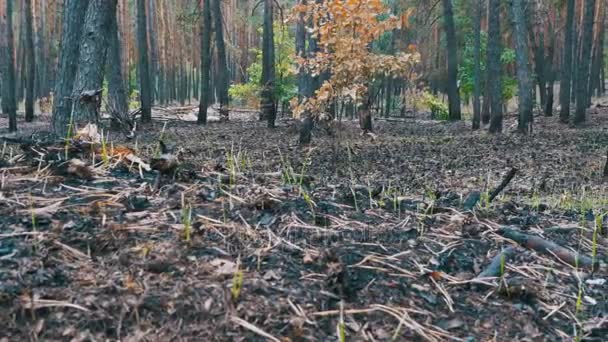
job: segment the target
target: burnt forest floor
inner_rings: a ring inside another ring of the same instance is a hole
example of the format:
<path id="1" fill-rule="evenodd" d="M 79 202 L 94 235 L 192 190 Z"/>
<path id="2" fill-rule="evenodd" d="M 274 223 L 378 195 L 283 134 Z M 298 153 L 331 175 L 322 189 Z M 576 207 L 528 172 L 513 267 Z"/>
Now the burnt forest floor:
<path id="1" fill-rule="evenodd" d="M 130 341 L 337 341 L 342 330 L 346 341 L 449 341 L 507 341 L 604 340 L 608 334 L 608 184 L 601 180 L 608 144 L 608 111 L 600 107 L 584 128 L 561 126 L 555 118 L 538 118 L 531 137 L 513 133 L 514 117 L 507 117 L 504 134 L 493 136 L 484 131 L 472 132 L 466 122 L 406 121 L 375 121 L 375 135 L 361 135 L 354 121 L 336 125 L 333 135 L 315 129 L 312 146 L 299 148 L 294 121 L 281 121 L 274 131 L 257 121 L 237 120 L 200 127 L 184 121 L 157 122 L 143 127 L 133 142 L 111 135 L 104 150 L 67 144 L 4 144 L 0 158 L 0 341 L 48 340 L 95 341 L 117 340 Z M 147 162 L 156 154 L 159 136 L 180 155 L 181 163 L 174 181 L 165 176 L 158 191 L 151 189 L 156 173 L 145 171 Z M 516 169 L 514 178 L 493 201 L 487 200 L 511 169 Z M 69 157 L 84 162 L 67 169 L 63 157 L 67 148 Z M 124 152 L 128 146 L 131 155 L 128 163 Z"/>

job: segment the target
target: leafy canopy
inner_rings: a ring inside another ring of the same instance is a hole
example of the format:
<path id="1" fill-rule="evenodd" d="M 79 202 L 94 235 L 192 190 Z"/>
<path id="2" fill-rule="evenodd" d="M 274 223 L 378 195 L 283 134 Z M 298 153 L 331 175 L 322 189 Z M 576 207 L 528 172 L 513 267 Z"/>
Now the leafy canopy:
<path id="1" fill-rule="evenodd" d="M 307 4 L 301 4 L 295 7 L 293 21 L 303 13 L 304 21 L 310 24 L 308 29 L 316 40 L 319 49 L 307 58 L 297 57 L 299 66 L 314 76 L 329 74 L 329 76 L 311 98 L 303 99 L 299 104 L 295 98 L 291 103 L 296 117 L 304 113 L 319 113 L 329 106 L 331 102 L 337 99 L 359 103 L 367 100 L 369 84 L 378 75 L 408 78 L 415 77 L 414 68 L 419 62 L 419 54 L 412 49 L 407 53 L 400 53 L 396 55 L 373 54 L 370 46 L 385 33 L 406 27 L 411 11 L 406 12 L 400 19 L 390 14 L 388 9 L 381 0 L 325 0 L 318 2 L 311 1 Z"/>
<path id="2" fill-rule="evenodd" d="M 276 78 L 274 84 L 274 94 L 279 103 L 287 102 L 297 95 L 297 90 L 293 58 L 295 51 L 295 45 L 294 38 L 286 27 L 280 23 L 274 22 L 274 43 L 276 60 L 275 61 Z M 249 78 L 248 82 L 244 83 L 231 85 L 229 91 L 229 95 L 234 99 L 252 106 L 259 106 L 259 98 L 262 88 L 261 84 L 262 68 L 262 50 L 255 48 L 250 50 L 255 54 L 255 60 L 247 69 L 247 74 Z"/>

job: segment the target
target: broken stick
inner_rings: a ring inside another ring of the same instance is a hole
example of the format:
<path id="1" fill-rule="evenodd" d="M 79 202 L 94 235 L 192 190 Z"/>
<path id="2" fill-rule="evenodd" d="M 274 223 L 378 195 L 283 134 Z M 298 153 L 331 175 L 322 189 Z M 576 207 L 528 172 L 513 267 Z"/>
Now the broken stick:
<path id="1" fill-rule="evenodd" d="M 506 238 L 513 240 L 522 246 L 544 254 L 551 255 L 573 266 L 581 267 L 596 270 L 599 264 L 598 261 L 576 252 L 570 250 L 555 243 L 534 235 L 530 235 L 508 228 L 501 228 L 498 233 Z"/>
<path id="2" fill-rule="evenodd" d="M 504 189 L 511 181 L 517 172 L 517 168 L 512 168 L 505 177 L 502 181 L 498 187 L 493 190 L 489 197 L 489 202 L 492 202 Z"/>

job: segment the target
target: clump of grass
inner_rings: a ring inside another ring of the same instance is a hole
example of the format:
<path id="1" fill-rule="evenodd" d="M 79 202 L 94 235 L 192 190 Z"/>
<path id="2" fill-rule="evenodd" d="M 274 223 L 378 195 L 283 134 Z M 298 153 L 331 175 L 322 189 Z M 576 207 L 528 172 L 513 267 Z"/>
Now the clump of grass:
<path id="1" fill-rule="evenodd" d="M 479 206 L 479 208 L 486 210 L 489 210 L 490 208 L 491 203 L 490 200 L 490 194 L 488 190 L 484 190 L 480 195 Z"/>
<path id="2" fill-rule="evenodd" d="M 192 224 L 192 208 L 190 204 L 185 202 L 185 196 L 182 192 L 182 196 L 181 200 L 182 202 L 181 217 L 182 223 L 184 226 L 184 239 L 186 242 L 190 242 L 191 240 Z"/>
<path id="3" fill-rule="evenodd" d="M 278 151 L 280 159 L 282 172 L 281 174 L 283 183 L 288 185 L 292 185 L 296 183 L 296 180 L 294 175 L 294 171 L 288 160 L 284 158 L 281 152 L 280 148 L 278 148 Z"/>
<path id="4" fill-rule="evenodd" d="M 166 121 L 163 125 L 163 127 L 160 132 L 158 140 L 159 142 L 164 140 L 165 136 L 164 137 L 167 123 Z M 157 144 L 154 154 L 155 158 L 159 158 L 161 153 L 161 149 L 160 144 Z"/>
<path id="5" fill-rule="evenodd" d="M 337 332 L 337 335 L 339 342 L 345 342 L 346 340 L 346 332 L 344 318 L 344 304 L 342 300 L 340 302 L 340 314 L 338 323 L 336 328 Z"/>
<path id="6" fill-rule="evenodd" d="M 103 131 L 101 133 L 101 156 L 104 166 L 107 167 L 109 166 L 109 155 L 107 145 L 108 136 L 104 136 Z"/>
<path id="7" fill-rule="evenodd" d="M 539 193 L 535 190 L 532 195 L 531 200 L 531 204 L 532 208 L 536 211 L 539 211 L 541 201 Z"/>
<path id="8" fill-rule="evenodd" d="M 582 304 L 583 292 L 583 287 L 582 280 L 579 279 L 578 284 L 578 292 L 575 309 L 575 315 L 577 316 L 582 312 L 583 302 Z"/>
<path id="9" fill-rule="evenodd" d="M 235 271 L 233 275 L 231 290 L 231 293 L 233 301 L 237 301 L 239 299 L 241 292 L 243 284 L 243 272 L 240 267 L 240 259 L 238 259 L 237 262 Z"/>
<path id="10" fill-rule="evenodd" d="M 68 160 L 69 149 L 70 143 L 74 133 L 73 116 L 73 109 L 70 115 L 70 119 L 68 125 L 68 129 L 66 134 L 64 148 L 65 160 Z"/>

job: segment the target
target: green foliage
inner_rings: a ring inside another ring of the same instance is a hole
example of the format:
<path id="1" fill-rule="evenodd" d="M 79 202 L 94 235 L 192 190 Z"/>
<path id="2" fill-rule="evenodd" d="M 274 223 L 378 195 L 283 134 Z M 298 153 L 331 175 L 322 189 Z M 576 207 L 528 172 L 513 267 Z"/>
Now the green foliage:
<path id="1" fill-rule="evenodd" d="M 274 22 L 275 69 L 274 95 L 278 103 L 283 103 L 287 102 L 297 95 L 296 77 L 293 57 L 295 54 L 295 40 L 286 27 L 280 23 Z M 229 90 L 229 95 L 235 100 L 247 105 L 254 106 L 259 105 L 259 97 L 262 89 L 261 85 L 262 67 L 262 50 L 258 49 L 251 50 L 255 55 L 255 60 L 247 69 L 247 74 L 250 80 L 246 83 L 232 85 Z"/>
<path id="2" fill-rule="evenodd" d="M 449 109 L 447 104 L 439 98 L 431 93 L 425 92 L 422 96 L 422 104 L 430 110 L 434 119 L 441 120 L 449 120 Z"/>
<path id="3" fill-rule="evenodd" d="M 463 54 L 459 69 L 460 91 L 465 100 L 471 97 L 474 91 L 474 37 L 471 33 L 466 38 Z M 503 100 L 507 101 L 514 97 L 517 93 L 517 80 L 503 70 L 502 81 L 502 92 Z M 480 85 L 482 90 L 485 85 L 486 59 L 487 53 L 487 34 L 482 31 L 481 38 L 481 58 L 480 62 L 481 72 Z M 500 57 L 503 67 L 515 63 L 515 50 L 508 48 L 504 48 Z"/>

